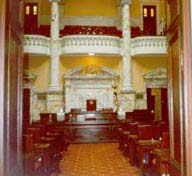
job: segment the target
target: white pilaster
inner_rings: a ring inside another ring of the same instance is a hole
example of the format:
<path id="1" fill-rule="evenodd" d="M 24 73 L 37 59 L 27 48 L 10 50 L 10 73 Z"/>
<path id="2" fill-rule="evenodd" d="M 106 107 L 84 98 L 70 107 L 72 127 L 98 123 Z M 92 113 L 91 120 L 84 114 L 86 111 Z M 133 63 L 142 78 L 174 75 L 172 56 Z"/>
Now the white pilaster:
<path id="1" fill-rule="evenodd" d="M 58 2 L 61 0 L 49 0 L 51 3 L 51 29 L 50 33 L 51 41 L 50 40 L 51 44 L 50 59 L 51 59 L 50 64 L 50 81 L 49 90 L 51 90 L 55 91 L 60 90 L 59 85 L 59 7 Z"/>
<path id="2" fill-rule="evenodd" d="M 131 35 L 130 18 L 130 8 L 131 0 L 121 0 L 122 10 L 122 42 L 123 46 L 122 48 L 123 66 L 123 73 L 122 78 L 123 80 L 122 91 L 131 91 L 133 90 L 131 80 Z"/>

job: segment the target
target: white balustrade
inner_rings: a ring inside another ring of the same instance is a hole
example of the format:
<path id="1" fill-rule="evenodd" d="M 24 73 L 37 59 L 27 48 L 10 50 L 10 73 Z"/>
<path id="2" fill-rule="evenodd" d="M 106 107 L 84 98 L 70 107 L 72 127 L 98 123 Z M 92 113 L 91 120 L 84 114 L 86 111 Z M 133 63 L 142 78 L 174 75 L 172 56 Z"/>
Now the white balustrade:
<path id="1" fill-rule="evenodd" d="M 72 35 L 70 36 L 65 36 L 60 39 L 61 45 L 61 54 L 85 54 L 93 52 L 93 53 L 100 54 L 114 54 L 119 55 L 121 50 L 121 40 L 119 37 L 102 35 Z"/>
<path id="2" fill-rule="evenodd" d="M 113 36 L 99 35 L 71 35 L 69 36 L 65 36 L 59 39 L 60 44 L 60 53 L 61 55 L 68 54 L 86 54 L 92 52 L 96 54 L 122 55 L 122 42 L 121 38 Z M 146 54 L 150 55 L 157 54 L 167 54 L 167 44 L 166 37 L 162 36 L 143 36 L 141 37 L 132 38 L 131 41 L 131 56 Z M 39 54 L 50 55 L 50 38 L 38 35 L 24 35 L 24 52 L 27 53 L 35 53 Z"/>
<path id="3" fill-rule="evenodd" d="M 24 35 L 24 52 L 27 53 L 33 53 L 46 55 L 50 55 L 50 38 L 44 36 L 38 35 Z"/>
<path id="4" fill-rule="evenodd" d="M 132 38 L 131 41 L 131 54 L 132 56 L 136 55 L 149 54 L 147 55 L 156 54 L 167 54 L 167 44 L 166 37 L 162 36 L 143 36 L 145 37 L 140 37 Z"/>

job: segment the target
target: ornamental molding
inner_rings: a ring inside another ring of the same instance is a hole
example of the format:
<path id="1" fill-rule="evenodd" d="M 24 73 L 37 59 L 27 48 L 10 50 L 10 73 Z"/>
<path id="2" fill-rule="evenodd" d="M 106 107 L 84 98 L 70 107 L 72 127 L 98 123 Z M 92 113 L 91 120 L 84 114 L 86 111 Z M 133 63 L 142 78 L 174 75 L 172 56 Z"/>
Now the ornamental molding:
<path id="1" fill-rule="evenodd" d="M 30 84 L 28 83 L 33 84 L 37 78 L 37 75 L 29 72 L 25 70 L 24 71 L 23 78 L 24 84 Z"/>
<path id="2" fill-rule="evenodd" d="M 151 88 L 160 88 L 167 87 L 167 69 L 163 67 L 159 67 L 161 68 L 158 68 L 148 73 L 143 76 L 146 82 L 146 87 Z"/>
<path id="3" fill-rule="evenodd" d="M 121 5 L 127 5 L 125 4 L 130 5 L 132 3 L 131 0 L 121 0 Z"/>
<path id="4" fill-rule="evenodd" d="M 114 98 L 114 86 L 117 85 L 117 79 L 119 75 L 108 68 L 103 66 L 95 65 L 87 65 L 85 66 L 79 66 L 75 68 L 70 70 L 63 75 L 65 100 L 66 110 L 68 112 L 73 108 L 79 108 L 82 110 L 86 110 L 86 100 L 89 99 L 97 99 L 97 110 L 100 110 L 104 108 L 110 108 L 108 107 L 115 109 Z"/>
<path id="5" fill-rule="evenodd" d="M 96 54 L 106 55 L 106 54 L 118 56 L 116 55 L 122 55 L 123 48 L 122 43 L 122 39 L 118 37 L 114 36 L 104 35 L 69 35 L 59 38 L 59 49 L 58 51 L 60 55 L 81 54 L 85 54 L 93 52 Z M 166 37 L 162 36 L 141 36 L 143 37 L 139 37 L 131 38 L 131 56 L 141 55 L 146 54 L 150 55 L 157 54 L 167 54 L 167 42 Z M 48 37 L 43 36 L 39 35 L 24 35 L 24 52 L 27 53 L 32 53 L 46 55 L 50 55 L 50 38 Z"/>
<path id="6" fill-rule="evenodd" d="M 62 28 L 67 25 L 73 25 L 90 26 L 118 26 L 118 18 L 116 17 L 97 16 L 89 17 L 91 16 L 81 16 L 77 17 L 71 16 L 66 16 L 62 17 L 61 21 L 61 25 L 60 25 Z"/>
<path id="7" fill-rule="evenodd" d="M 67 72 L 63 75 L 63 79 L 104 79 L 108 78 L 113 79 L 118 79 L 119 75 L 115 72 L 106 67 L 102 66 L 94 65 L 89 65 L 85 66 L 81 65 L 81 66 L 76 67 Z"/>
<path id="8" fill-rule="evenodd" d="M 57 2 L 57 3 L 61 1 L 59 0 L 49 0 L 50 3 Z"/>

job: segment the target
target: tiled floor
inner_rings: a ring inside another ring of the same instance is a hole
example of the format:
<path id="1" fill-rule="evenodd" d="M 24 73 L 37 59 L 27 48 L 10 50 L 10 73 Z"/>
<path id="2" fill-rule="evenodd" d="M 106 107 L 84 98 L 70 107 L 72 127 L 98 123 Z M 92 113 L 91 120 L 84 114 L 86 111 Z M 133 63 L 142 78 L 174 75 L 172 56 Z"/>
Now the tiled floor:
<path id="1" fill-rule="evenodd" d="M 61 174 L 58 176 L 139 176 L 139 170 L 134 167 L 130 165 L 129 160 L 128 158 L 124 156 L 120 150 L 118 148 L 118 144 L 116 143 L 96 143 L 92 144 L 70 144 L 69 149 L 66 153 L 65 151 L 64 157 L 61 162 Z"/>

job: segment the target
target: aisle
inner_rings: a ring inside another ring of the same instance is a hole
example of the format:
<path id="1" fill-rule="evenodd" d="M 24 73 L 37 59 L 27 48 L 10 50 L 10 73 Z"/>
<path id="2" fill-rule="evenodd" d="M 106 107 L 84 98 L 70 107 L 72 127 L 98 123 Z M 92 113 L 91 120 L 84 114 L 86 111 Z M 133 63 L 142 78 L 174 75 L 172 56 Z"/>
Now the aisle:
<path id="1" fill-rule="evenodd" d="M 96 143 L 92 144 L 72 144 L 69 146 L 69 150 L 64 154 L 64 158 L 62 160 L 60 164 L 61 168 L 61 174 L 58 176 L 138 176 L 138 170 L 134 167 L 130 165 L 129 160 L 128 158 L 124 156 L 120 150 L 118 148 L 118 144 L 116 143 Z"/>

